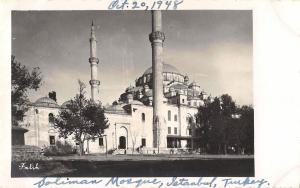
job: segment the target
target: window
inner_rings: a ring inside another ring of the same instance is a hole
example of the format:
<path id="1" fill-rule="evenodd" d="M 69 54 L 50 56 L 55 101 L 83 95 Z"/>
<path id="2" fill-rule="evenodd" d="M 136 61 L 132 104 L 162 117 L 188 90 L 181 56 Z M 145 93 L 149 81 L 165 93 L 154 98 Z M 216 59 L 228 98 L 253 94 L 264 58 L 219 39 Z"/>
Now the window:
<path id="1" fill-rule="evenodd" d="M 168 127 L 168 134 L 171 134 L 171 127 Z"/>
<path id="2" fill-rule="evenodd" d="M 49 139 L 50 145 L 55 145 L 55 136 L 49 136 Z"/>
<path id="3" fill-rule="evenodd" d="M 171 112 L 172 111 L 168 110 L 168 121 L 171 121 Z"/>
<path id="4" fill-rule="evenodd" d="M 145 122 L 145 113 L 142 113 L 141 118 L 142 116 L 142 122 Z"/>
<path id="5" fill-rule="evenodd" d="M 189 107 L 191 104 L 191 102 L 188 102 Z"/>
<path id="6" fill-rule="evenodd" d="M 182 99 L 182 103 L 186 102 L 184 101 L 186 100 Z"/>
<path id="7" fill-rule="evenodd" d="M 146 139 L 144 138 L 142 138 L 142 147 L 145 147 L 146 145 Z"/>
<path id="8" fill-rule="evenodd" d="M 175 126 L 174 130 L 174 134 L 177 134 L 177 128 Z"/>
<path id="9" fill-rule="evenodd" d="M 99 140 L 99 146 L 103 146 L 103 137 L 100 137 Z"/>
<path id="10" fill-rule="evenodd" d="M 174 121 L 177 121 L 177 115 L 174 115 Z"/>
<path id="11" fill-rule="evenodd" d="M 188 129 L 188 135 L 192 135 L 192 129 Z"/>
<path id="12" fill-rule="evenodd" d="M 35 109 L 35 113 L 38 114 L 39 113 L 38 109 Z"/>
<path id="13" fill-rule="evenodd" d="M 51 113 L 49 113 L 48 118 L 49 123 L 54 123 L 54 115 Z"/>
<path id="14" fill-rule="evenodd" d="M 194 102 L 194 106 L 197 106 L 197 104 L 198 103 Z"/>

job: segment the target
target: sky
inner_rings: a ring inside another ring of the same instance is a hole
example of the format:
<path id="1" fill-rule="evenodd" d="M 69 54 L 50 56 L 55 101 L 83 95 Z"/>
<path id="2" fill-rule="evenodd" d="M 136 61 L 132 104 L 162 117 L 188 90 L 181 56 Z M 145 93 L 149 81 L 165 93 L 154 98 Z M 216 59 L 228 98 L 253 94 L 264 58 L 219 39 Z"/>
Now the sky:
<path id="1" fill-rule="evenodd" d="M 119 98 L 120 94 L 130 85 L 135 85 L 135 81 L 147 68 L 151 67 L 151 46 L 148 36 L 151 31 L 151 11 L 110 11 L 104 10 L 100 11 L 12 11 L 12 54 L 16 56 L 17 60 L 30 69 L 34 67 L 39 67 L 43 76 L 43 83 L 38 91 L 30 91 L 29 97 L 32 102 L 41 97 L 47 96 L 49 91 L 56 91 L 59 105 L 75 96 L 78 91 L 78 78 L 87 84 L 86 92 L 88 98 L 90 95 L 89 79 L 90 81 L 89 48 L 90 27 L 92 20 L 96 26 L 97 48 L 97 54 L 99 59 L 98 70 L 98 77 L 101 82 L 99 92 L 100 99 L 103 104 L 111 103 Z M 219 96 L 226 93 L 232 96 L 238 105 L 253 105 L 253 42 L 252 10 L 182 10 L 180 11 L 162 11 L 162 19 L 163 31 L 166 37 L 163 54 L 164 62 L 173 65 L 184 75 L 188 75 L 191 81 L 196 81 L 205 92 L 214 96 Z"/>

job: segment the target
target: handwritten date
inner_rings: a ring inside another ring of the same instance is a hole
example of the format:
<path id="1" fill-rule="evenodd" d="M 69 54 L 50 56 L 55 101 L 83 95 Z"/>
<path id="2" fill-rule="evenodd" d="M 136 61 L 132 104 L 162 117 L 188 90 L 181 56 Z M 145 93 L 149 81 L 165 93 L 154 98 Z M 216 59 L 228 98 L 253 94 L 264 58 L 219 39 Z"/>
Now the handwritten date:
<path id="1" fill-rule="evenodd" d="M 175 10 L 179 7 L 177 6 L 183 3 L 183 0 L 162 0 L 154 1 L 151 3 L 147 3 L 143 1 L 139 1 L 121 0 L 112 0 L 108 7 L 108 9 L 113 10 L 124 10 L 128 9 L 135 10 L 135 9 L 140 10 L 167 10 L 171 9 Z"/>

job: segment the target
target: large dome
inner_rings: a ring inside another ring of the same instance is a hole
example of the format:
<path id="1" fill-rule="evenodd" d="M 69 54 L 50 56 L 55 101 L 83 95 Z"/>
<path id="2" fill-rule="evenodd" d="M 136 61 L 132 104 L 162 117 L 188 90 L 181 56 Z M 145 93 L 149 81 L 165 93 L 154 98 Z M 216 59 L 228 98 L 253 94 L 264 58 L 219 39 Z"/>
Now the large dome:
<path id="1" fill-rule="evenodd" d="M 164 72 L 172 73 L 181 74 L 177 68 L 169 64 L 167 64 L 163 63 L 163 72 L 166 73 Z M 152 73 L 152 67 L 148 68 L 144 73 L 144 75 L 146 75 Z"/>
<path id="2" fill-rule="evenodd" d="M 58 107 L 59 105 L 52 99 L 48 97 L 44 97 L 40 98 L 37 100 L 36 101 L 34 104 L 36 105 L 34 106 L 49 107 Z"/>

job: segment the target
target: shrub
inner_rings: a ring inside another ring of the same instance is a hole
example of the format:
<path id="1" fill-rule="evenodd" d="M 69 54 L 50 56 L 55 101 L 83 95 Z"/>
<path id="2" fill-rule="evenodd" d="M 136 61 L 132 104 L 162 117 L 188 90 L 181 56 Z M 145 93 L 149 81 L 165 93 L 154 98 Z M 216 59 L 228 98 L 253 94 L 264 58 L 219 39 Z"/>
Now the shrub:
<path id="1" fill-rule="evenodd" d="M 55 146 L 49 146 L 44 148 L 44 155 L 47 156 L 59 156 L 71 154 L 75 154 L 76 152 L 75 153 L 75 148 L 67 142 L 66 141 L 63 145 L 63 143 L 59 141 L 57 141 Z"/>
<path id="2" fill-rule="evenodd" d="M 116 149 L 110 149 L 106 152 L 109 154 L 113 154 Z"/>

